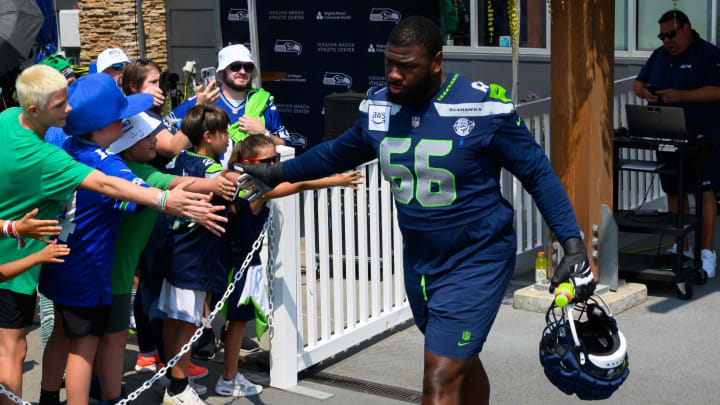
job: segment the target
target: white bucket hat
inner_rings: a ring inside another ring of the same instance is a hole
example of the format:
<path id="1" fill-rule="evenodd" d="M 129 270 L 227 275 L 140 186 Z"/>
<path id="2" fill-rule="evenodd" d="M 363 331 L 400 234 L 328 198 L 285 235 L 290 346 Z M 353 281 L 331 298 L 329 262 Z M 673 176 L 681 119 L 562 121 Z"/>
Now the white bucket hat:
<path id="1" fill-rule="evenodd" d="M 257 66 L 249 49 L 241 44 L 236 44 L 234 45 L 230 45 L 220 50 L 218 54 L 218 63 L 217 70 L 218 72 L 222 71 L 234 62 L 251 62 L 255 67 L 251 76 L 253 80 L 257 75 Z"/>
<path id="2" fill-rule="evenodd" d="M 144 112 L 138 114 L 122 120 L 122 125 L 123 135 L 109 146 L 108 150 L 113 153 L 118 154 L 131 147 L 138 142 L 148 136 L 159 131 L 162 126 L 162 122 Z"/>

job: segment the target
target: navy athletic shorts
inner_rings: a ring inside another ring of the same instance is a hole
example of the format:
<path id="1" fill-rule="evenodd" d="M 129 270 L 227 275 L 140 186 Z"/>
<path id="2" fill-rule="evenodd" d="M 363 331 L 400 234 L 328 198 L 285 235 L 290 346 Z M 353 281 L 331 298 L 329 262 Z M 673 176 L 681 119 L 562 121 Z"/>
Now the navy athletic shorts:
<path id="1" fill-rule="evenodd" d="M 457 235 L 467 235 L 466 229 L 477 224 L 471 224 L 461 227 L 439 231 L 428 232 L 424 241 L 427 253 L 441 247 L 448 249 L 459 248 L 464 256 L 462 260 L 449 260 L 454 266 L 436 273 L 423 275 L 411 268 L 405 267 L 405 285 L 410 306 L 417 326 L 425 334 L 425 349 L 437 355 L 451 358 L 468 359 L 481 351 L 500 306 L 505 292 L 513 274 L 515 262 L 514 252 L 504 254 L 504 258 L 488 257 L 486 250 L 488 246 L 485 240 L 478 240 L 479 245 L 475 255 L 467 255 L 468 250 L 473 250 L 473 242 Z M 508 238 L 514 240 L 511 223 Z M 452 246 L 461 242 L 464 246 Z M 405 256 L 410 253 L 406 249 Z"/>

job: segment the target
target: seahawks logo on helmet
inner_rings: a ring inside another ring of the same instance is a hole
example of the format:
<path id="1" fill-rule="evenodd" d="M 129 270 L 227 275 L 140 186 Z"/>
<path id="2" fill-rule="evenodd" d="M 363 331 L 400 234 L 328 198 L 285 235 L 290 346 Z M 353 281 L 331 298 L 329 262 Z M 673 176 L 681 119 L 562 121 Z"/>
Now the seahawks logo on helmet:
<path id="1" fill-rule="evenodd" d="M 581 400 L 590 400 L 607 399 L 619 388 L 629 375 L 627 344 L 625 337 L 619 329 L 608 305 L 602 298 L 596 295 L 592 297 L 586 302 L 576 303 L 573 308 L 570 304 L 562 310 L 562 315 L 558 318 L 555 302 L 551 304 L 546 314 L 547 325 L 543 332 L 539 347 L 539 357 L 546 376 L 555 386 L 568 395 L 576 394 Z M 581 312 L 577 320 L 573 318 L 573 310 Z"/>

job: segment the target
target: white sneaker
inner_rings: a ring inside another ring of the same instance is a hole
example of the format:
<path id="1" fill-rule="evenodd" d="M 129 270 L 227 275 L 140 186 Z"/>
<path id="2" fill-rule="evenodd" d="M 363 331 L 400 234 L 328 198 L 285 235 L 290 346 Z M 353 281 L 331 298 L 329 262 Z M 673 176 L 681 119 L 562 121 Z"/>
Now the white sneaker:
<path id="1" fill-rule="evenodd" d="M 166 389 L 163 399 L 163 405 L 207 405 L 198 395 L 198 394 L 189 383 L 183 392 L 173 396 L 169 395 L 168 391 Z"/>
<path id="2" fill-rule="evenodd" d="M 665 253 L 668 254 L 676 254 L 677 250 L 677 245 L 676 243 L 672 245 L 672 247 L 667 249 Z M 694 253 L 692 249 L 689 249 L 685 251 L 684 250 L 683 254 L 688 257 L 694 259 Z"/>
<path id="3" fill-rule="evenodd" d="M 716 268 L 717 256 L 714 250 L 702 249 L 701 253 L 702 265 L 703 270 L 708 274 L 708 278 L 714 278 L 716 274 Z"/>
<path id="4" fill-rule="evenodd" d="M 262 392 L 262 386 L 253 384 L 245 378 L 242 374 L 238 372 L 233 380 L 227 381 L 220 374 L 214 391 L 219 395 L 223 396 L 244 397 L 257 395 Z"/>

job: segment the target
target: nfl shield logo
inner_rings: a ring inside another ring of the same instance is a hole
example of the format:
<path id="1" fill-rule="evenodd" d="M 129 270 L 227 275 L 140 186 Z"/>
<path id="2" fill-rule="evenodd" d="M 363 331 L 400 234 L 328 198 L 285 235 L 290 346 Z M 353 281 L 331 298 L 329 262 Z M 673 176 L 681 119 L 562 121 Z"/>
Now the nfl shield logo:
<path id="1" fill-rule="evenodd" d="M 411 119 L 411 124 L 413 128 L 417 128 L 420 124 L 420 117 L 418 116 L 413 116 Z"/>

